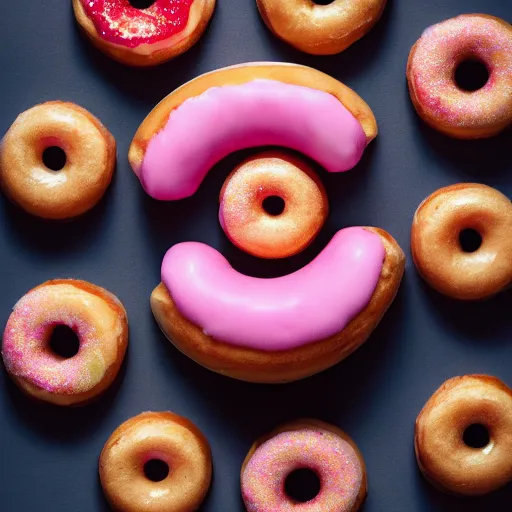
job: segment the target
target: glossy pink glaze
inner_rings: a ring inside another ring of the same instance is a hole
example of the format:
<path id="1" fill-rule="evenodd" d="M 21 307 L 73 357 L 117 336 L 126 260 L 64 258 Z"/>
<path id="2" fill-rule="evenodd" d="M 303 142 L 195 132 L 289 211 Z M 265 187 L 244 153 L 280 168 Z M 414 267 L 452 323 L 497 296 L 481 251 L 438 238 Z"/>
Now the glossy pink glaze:
<path id="1" fill-rule="evenodd" d="M 370 301 L 380 276 L 385 255 L 385 249 L 379 236 L 360 227 L 341 229 L 316 259 L 295 273 L 274 279 L 262 279 L 245 276 L 235 271 L 219 252 L 205 244 L 190 242 L 176 245 L 167 252 L 162 264 L 162 280 L 170 292 L 179 311 L 189 320 L 203 329 L 205 333 L 223 342 L 265 351 L 279 351 L 291 349 L 326 338 L 341 331 Z"/>
<path id="2" fill-rule="evenodd" d="M 152 44 L 169 38 L 184 30 L 187 24 L 190 10 L 193 0 L 157 0 L 153 5 L 146 9 L 139 9 L 131 6 L 128 0 L 81 0 L 84 11 L 93 23 L 99 35 L 106 41 L 132 48 L 145 44 Z"/>
<path id="3" fill-rule="evenodd" d="M 278 434 L 258 447 L 246 465 L 241 478 L 242 495 L 248 512 L 351 512 L 357 500 L 363 480 L 364 470 L 353 447 L 345 440 L 329 431 L 320 429 L 302 429 Z M 285 492 L 284 484 L 287 476 L 294 471 L 302 468 L 310 469 L 318 475 L 321 487 L 318 495 L 308 502 L 298 503 L 290 499 Z"/>
<path id="4" fill-rule="evenodd" d="M 172 112 L 165 127 L 150 140 L 142 164 L 140 179 L 147 193 L 158 200 L 176 200 L 193 195 L 213 165 L 232 152 L 246 148 L 270 145 L 284 146 L 301 152 L 314 159 L 330 172 L 339 172 L 348 170 L 355 166 L 361 158 L 367 142 L 365 134 L 359 122 L 338 99 L 324 91 L 270 80 L 256 80 L 240 85 L 229 85 L 211 88 L 199 96 L 188 99 Z"/>

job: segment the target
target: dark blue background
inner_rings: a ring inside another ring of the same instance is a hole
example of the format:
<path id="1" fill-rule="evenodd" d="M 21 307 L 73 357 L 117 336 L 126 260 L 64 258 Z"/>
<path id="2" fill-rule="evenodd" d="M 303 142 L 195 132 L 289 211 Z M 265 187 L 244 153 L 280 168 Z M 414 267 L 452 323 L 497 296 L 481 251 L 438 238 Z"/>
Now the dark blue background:
<path id="1" fill-rule="evenodd" d="M 277 41 L 262 24 L 253 0 L 219 0 L 212 24 L 198 45 L 176 60 L 153 70 L 134 70 L 119 65 L 95 51 L 76 29 L 69 0 L 0 0 L 0 105 L 0 134 L 6 131 L 18 113 L 41 101 L 57 99 L 74 101 L 99 116 L 117 139 L 119 160 L 115 180 L 102 202 L 85 217 L 66 223 L 48 223 L 32 218 L 0 197 L 0 325 L 4 326 L 14 302 L 32 287 L 54 276 L 87 279 L 114 292 L 127 306 L 131 328 L 129 353 L 119 382 L 98 402 L 80 409 L 62 409 L 31 403 L 0 371 L 0 510 L 7 512 L 33 511 L 84 512 L 107 510 L 97 476 L 97 457 L 108 436 L 122 421 L 145 410 L 170 410 L 186 416 L 199 425 L 211 442 L 215 467 L 212 489 L 202 510 L 220 512 L 243 511 L 239 489 L 239 468 L 253 440 L 280 422 L 300 416 L 316 417 L 339 425 L 353 437 L 364 454 L 369 474 L 369 495 L 365 512 L 510 511 L 511 487 L 486 498 L 466 500 L 443 495 L 424 482 L 417 469 L 413 451 L 413 425 L 425 401 L 444 380 L 455 375 L 476 372 L 495 374 L 512 385 L 512 296 L 509 292 L 485 303 L 465 304 L 445 299 L 423 284 L 412 265 L 408 248 L 411 217 L 422 199 L 439 187 L 461 181 L 485 182 L 512 197 L 511 132 L 487 141 L 465 142 L 451 140 L 425 127 L 415 115 L 406 88 L 405 67 L 409 49 L 427 26 L 463 12 L 486 12 L 512 21 L 512 3 L 502 0 L 390 0 L 382 20 L 372 32 L 339 56 L 315 57 L 302 54 Z M 217 196 L 225 176 L 244 155 L 232 155 L 216 167 L 193 198 L 170 204 L 155 202 L 146 196 L 126 161 L 129 144 L 140 122 L 162 97 L 198 74 L 231 64 L 261 60 L 291 61 L 314 66 L 338 78 L 357 91 L 373 107 L 381 132 L 356 169 L 342 175 L 321 174 L 330 198 L 331 214 L 317 242 L 303 254 L 288 261 L 261 262 L 230 246 L 217 222 Z M 149 294 L 158 282 L 161 259 L 171 244 L 196 239 L 218 247 L 241 272 L 266 276 L 284 274 L 309 262 L 339 228 L 352 225 L 376 225 L 393 234 L 409 256 L 404 281 L 394 305 L 365 346 L 344 362 L 313 378 L 283 386 L 255 385 L 234 381 L 207 371 L 177 352 L 157 329 L 149 307 Z"/>

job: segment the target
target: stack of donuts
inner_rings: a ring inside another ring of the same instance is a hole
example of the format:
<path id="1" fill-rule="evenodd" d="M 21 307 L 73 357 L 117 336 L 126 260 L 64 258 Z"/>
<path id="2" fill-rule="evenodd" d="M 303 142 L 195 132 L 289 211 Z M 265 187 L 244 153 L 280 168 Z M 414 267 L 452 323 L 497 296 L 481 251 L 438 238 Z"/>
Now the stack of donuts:
<path id="1" fill-rule="evenodd" d="M 137 130 L 129 148 L 128 160 L 144 192 L 157 201 L 178 201 L 194 195 L 213 166 L 237 150 L 253 151 L 229 171 L 218 193 L 218 224 L 234 247 L 260 259 L 285 259 L 304 251 L 324 228 L 330 209 L 324 173 L 356 172 L 365 150 L 378 133 L 376 118 L 367 103 L 345 84 L 311 67 L 285 63 L 261 62 L 230 66 L 199 76 L 171 92 L 148 115 Z M 162 260 L 160 280 L 148 299 L 156 322 L 174 346 L 202 366 L 227 377 L 257 383 L 288 383 L 316 374 L 344 360 L 368 339 L 396 297 L 405 269 L 405 255 L 393 236 L 378 226 L 352 226 L 338 230 L 317 257 L 296 272 L 267 280 L 238 273 L 218 250 L 203 243 L 188 241 L 171 246 Z M 4 329 L 2 353 L 5 368 L 20 390 L 32 398 L 59 406 L 81 406 L 99 398 L 118 377 L 128 345 L 128 315 L 120 299 L 104 288 L 82 280 L 56 278 L 34 287 L 16 303 Z M 427 28 L 410 51 L 406 72 L 411 100 L 420 118 L 442 134 L 463 140 L 495 136 L 512 123 L 512 25 L 491 16 L 468 13 Z M 0 147 L 0 183 L 6 196 L 29 214 L 51 221 L 66 221 L 84 215 L 100 201 L 114 176 L 117 142 L 101 121 L 78 104 L 51 100 L 21 113 L 4 136 Z M 432 192 L 412 216 L 411 255 L 419 274 L 435 290 L 455 300 L 476 301 L 492 297 L 512 285 L 512 201 L 499 191 L 479 183 L 457 183 Z M 240 469 L 241 498 L 249 512 L 357 512 L 368 494 L 368 477 L 363 455 L 352 438 L 337 426 L 316 419 L 304 418 L 280 425 L 254 442 Z M 469 495 L 487 494 L 512 481 L 512 390 L 495 376 L 467 375 L 449 379 L 434 393 L 416 419 L 414 446 L 419 468 L 428 480 L 445 492 Z M 140 413 L 121 424 L 106 442 L 99 457 L 99 476 L 111 509 L 126 512 L 197 511 L 208 493 L 212 477 L 212 453 L 207 438 L 193 422 L 169 411 Z M 77 24 L 94 46 L 118 62 L 133 66 L 154 66 L 176 57 L 191 48 L 206 30 L 215 9 L 215 0 L 159 0 L 141 8 L 126 0 L 72 0 Z M 308 0 L 256 0 L 263 21 L 277 37 L 301 51 L 316 55 L 338 54 L 361 38 L 379 21 L 386 0 L 336 1 L 321 6 Z M 464 90 L 456 80 L 456 68 L 465 61 L 479 61 L 488 71 L 487 81 L 475 91 Z M 299 501 L 286 490 L 289 476 L 306 469 L 318 477 L 317 493 Z M 64 328 L 78 340 L 73 354 L 66 339 L 64 356 L 55 341 Z M 471 440 L 480 429 L 481 441 Z"/>

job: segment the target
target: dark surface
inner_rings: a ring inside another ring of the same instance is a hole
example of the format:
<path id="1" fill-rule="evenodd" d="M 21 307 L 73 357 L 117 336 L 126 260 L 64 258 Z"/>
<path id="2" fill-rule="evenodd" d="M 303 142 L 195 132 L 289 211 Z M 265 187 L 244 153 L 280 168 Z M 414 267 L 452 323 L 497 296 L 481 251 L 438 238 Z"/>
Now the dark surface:
<path id="1" fill-rule="evenodd" d="M 102 202 L 84 217 L 69 223 L 48 223 L 32 218 L 0 197 L 0 246 L 1 264 L 0 325 L 4 325 L 15 302 L 32 287 L 52 277 L 74 277 L 89 280 L 116 293 L 128 310 L 131 328 L 129 353 L 119 381 L 100 401 L 80 409 L 62 409 L 31 403 L 0 371 L 0 511 L 5 512 L 37 511 L 84 512 L 107 510 L 97 476 L 97 457 L 108 436 L 123 421 L 142 411 L 170 409 L 195 421 L 211 441 L 215 468 L 212 489 L 202 510 L 220 512 L 243 511 L 239 489 L 239 468 L 253 440 L 279 423 L 300 416 L 316 417 L 339 425 L 353 437 L 364 454 L 369 474 L 369 498 L 364 512 L 510 511 L 512 486 L 484 499 L 464 500 L 443 495 L 424 482 L 417 469 L 412 446 L 414 420 L 427 399 L 444 380 L 455 375 L 477 372 L 491 373 L 512 384 L 512 296 L 510 292 L 481 304 L 462 304 L 442 297 L 422 283 L 412 264 L 408 249 L 411 218 L 421 200 L 439 187 L 461 181 L 482 181 L 512 196 L 511 132 L 489 141 L 467 142 L 453 141 L 425 127 L 415 115 L 406 89 L 405 66 L 409 50 L 426 26 L 463 12 L 486 12 L 512 21 L 512 3 L 502 0 L 391 0 L 380 23 L 370 34 L 338 57 L 313 57 L 296 52 L 274 39 L 261 22 L 253 0 L 220 0 L 212 24 L 200 43 L 185 55 L 155 70 L 133 70 L 117 64 L 95 51 L 77 32 L 69 0 L 0 0 L 1 134 L 20 112 L 41 101 L 56 99 L 75 101 L 98 115 L 117 138 L 119 161 L 115 180 Z M 217 196 L 224 178 L 243 155 L 232 155 L 215 168 L 194 197 L 170 205 L 148 199 L 129 167 L 126 155 L 133 133 L 153 106 L 177 86 L 203 72 L 231 64 L 257 60 L 293 61 L 310 65 L 332 74 L 356 90 L 373 107 L 381 132 L 356 169 L 343 175 L 321 174 L 330 196 L 331 214 L 317 242 L 303 254 L 285 262 L 264 262 L 247 256 L 229 244 L 217 222 Z M 344 362 L 313 378 L 283 386 L 250 385 L 210 373 L 176 351 L 157 329 L 149 307 L 149 293 L 158 282 L 161 259 L 172 243 L 197 239 L 219 248 L 239 270 L 254 275 L 280 275 L 306 264 L 340 227 L 365 224 L 383 227 L 395 236 L 408 255 L 405 279 L 394 305 L 366 345 Z"/>

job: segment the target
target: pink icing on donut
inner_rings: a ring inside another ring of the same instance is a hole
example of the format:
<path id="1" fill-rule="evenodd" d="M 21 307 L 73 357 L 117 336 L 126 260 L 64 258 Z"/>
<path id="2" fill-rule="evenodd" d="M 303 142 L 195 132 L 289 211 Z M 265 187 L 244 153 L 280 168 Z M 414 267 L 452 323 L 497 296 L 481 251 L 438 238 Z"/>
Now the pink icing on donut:
<path id="1" fill-rule="evenodd" d="M 221 341 L 258 350 L 275 351 L 289 350 L 330 336 L 341 331 L 369 302 L 379 280 L 385 255 L 385 249 L 379 236 L 362 228 L 353 227 L 340 230 L 315 260 L 293 274 L 273 279 L 260 279 L 246 276 L 235 271 L 221 254 L 208 245 L 192 242 L 175 245 L 167 252 L 162 264 L 162 280 L 173 298 L 179 311 L 194 324 L 200 326 L 205 333 Z"/>
<path id="2" fill-rule="evenodd" d="M 430 27 L 424 31 L 416 45 L 410 66 L 412 87 L 422 111 L 435 122 L 451 127 L 477 127 L 510 121 L 512 116 L 512 28 L 494 18 L 481 15 L 462 15 Z M 483 62 L 489 71 L 489 79 L 481 89 L 471 92 L 461 90 L 457 85 L 454 78 L 456 67 L 465 60 L 475 60 Z"/>
<path id="3" fill-rule="evenodd" d="M 270 145 L 284 146 L 301 152 L 314 159 L 330 172 L 341 172 L 352 168 L 358 163 L 368 142 L 360 123 L 336 97 L 323 91 L 277 81 L 260 79 L 239 85 L 229 85 L 211 88 L 199 96 L 187 99 L 171 113 L 165 127 L 150 140 L 142 163 L 140 178 L 147 193 L 158 200 L 176 200 L 193 195 L 212 166 L 230 153 L 246 148 Z"/>
<path id="4" fill-rule="evenodd" d="M 152 44 L 169 38 L 183 31 L 187 24 L 191 6 L 194 0 L 158 0 L 147 9 L 138 9 L 131 6 L 128 0 L 81 0 L 83 8 L 93 23 L 98 33 L 101 37 L 109 42 L 133 48 L 143 44 Z"/>
<path id="5" fill-rule="evenodd" d="M 51 393 L 81 393 L 93 388 L 102 378 L 109 364 L 108 359 L 101 349 L 99 335 L 94 327 L 83 318 L 67 301 L 67 293 L 74 296 L 75 290 L 70 285 L 51 285 L 33 290 L 20 299 L 15 306 L 6 326 L 3 339 L 2 354 L 6 368 L 11 374 L 31 382 L 34 386 Z M 47 345 L 53 328 L 58 325 L 65 325 L 71 328 L 79 338 L 80 344 L 79 354 L 71 358 L 65 359 L 53 353 Z M 56 288 L 60 290 L 57 299 Z"/>
<path id="6" fill-rule="evenodd" d="M 363 480 L 364 472 L 355 450 L 347 441 L 329 431 L 320 429 L 305 429 L 280 433 L 257 448 L 244 469 L 241 480 L 242 495 L 248 512 L 351 512 L 356 502 Z M 287 475 L 300 468 L 306 468 L 316 472 L 320 480 L 320 493 L 313 499 L 304 503 L 296 503 L 287 496 L 284 489 L 284 485 Z"/>

